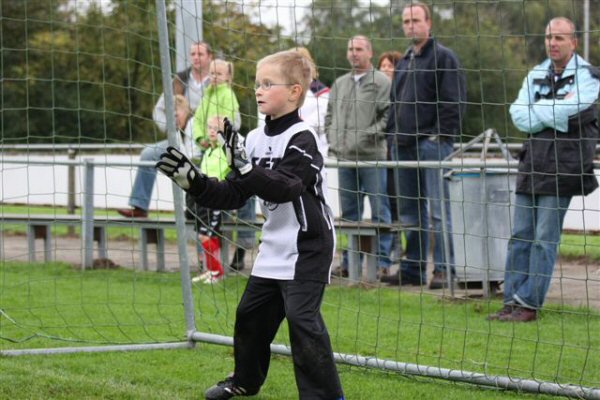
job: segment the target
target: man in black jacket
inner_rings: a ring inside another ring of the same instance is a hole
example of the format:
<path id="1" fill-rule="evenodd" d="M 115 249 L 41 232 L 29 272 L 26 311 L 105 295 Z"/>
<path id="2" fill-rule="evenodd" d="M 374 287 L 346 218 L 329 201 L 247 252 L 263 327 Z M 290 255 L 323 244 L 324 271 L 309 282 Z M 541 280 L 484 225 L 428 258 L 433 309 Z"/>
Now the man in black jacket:
<path id="1" fill-rule="evenodd" d="M 449 49 L 439 44 L 430 34 L 432 23 L 430 10 L 427 5 L 413 1 L 403 9 L 403 29 L 406 36 L 412 40 L 412 45 L 396 65 L 390 98 L 390 114 L 387 126 L 388 141 L 393 159 L 399 161 L 441 161 L 451 153 L 455 136 L 460 134 L 466 99 L 466 84 L 457 56 Z M 446 264 L 453 267 L 454 259 L 450 236 L 451 228 L 450 206 L 448 201 L 443 202 L 448 192 L 447 183 L 440 185 L 439 170 L 432 168 L 398 168 L 395 172 L 397 191 L 399 198 L 399 219 L 402 224 L 417 227 L 406 232 L 406 256 L 401 262 L 399 275 L 381 278 L 384 283 L 421 285 L 426 283 L 426 268 L 429 243 L 430 225 L 434 234 L 434 274 L 429 288 L 434 289 L 446 287 Z M 443 234 L 448 234 L 448 260 L 444 248 Z M 442 202 L 446 211 L 446 226 L 442 228 Z"/>
<path id="2" fill-rule="evenodd" d="M 524 81 L 517 98 L 509 109 L 514 126 L 529 136 L 520 153 L 512 231 L 505 267 L 504 296 L 504 307 L 499 311 L 488 316 L 488 320 L 527 322 L 536 320 L 538 311 L 543 305 L 550 283 L 558 250 L 563 221 L 572 197 L 576 195 L 588 195 L 599 186 L 592 167 L 598 136 L 597 103 L 600 86 L 600 72 L 575 52 L 577 42 L 574 23 L 567 18 L 559 17 L 551 20 L 546 28 L 545 43 L 548 58 L 530 71 Z"/>

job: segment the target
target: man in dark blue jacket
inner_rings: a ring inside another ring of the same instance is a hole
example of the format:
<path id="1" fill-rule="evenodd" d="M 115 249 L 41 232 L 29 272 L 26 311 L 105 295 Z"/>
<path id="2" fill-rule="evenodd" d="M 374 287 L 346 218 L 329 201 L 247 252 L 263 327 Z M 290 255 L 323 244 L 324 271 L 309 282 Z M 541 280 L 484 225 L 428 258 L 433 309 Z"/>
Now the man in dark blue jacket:
<path id="1" fill-rule="evenodd" d="M 393 159 L 399 161 L 441 161 L 452 152 L 454 137 L 460 134 L 466 99 L 466 84 L 457 56 L 430 36 L 432 24 L 430 9 L 427 5 L 413 1 L 403 9 L 403 29 L 406 36 L 412 40 L 412 45 L 396 65 L 390 98 L 390 114 L 387 125 L 388 141 Z M 445 287 L 447 282 L 446 271 L 447 263 L 453 266 L 454 260 L 451 240 L 448 234 L 448 260 L 444 248 L 443 234 L 451 232 L 450 206 L 448 201 L 444 202 L 446 217 L 446 226 L 442 228 L 442 199 L 447 197 L 447 183 L 440 185 L 439 170 L 432 168 L 398 168 L 395 174 L 399 204 L 399 219 L 403 225 L 417 226 L 416 230 L 406 232 L 406 251 L 398 276 L 391 276 L 381 280 L 393 284 L 423 285 L 426 281 L 426 268 L 429 243 L 430 225 L 434 235 L 434 274 L 429 288 L 434 289 Z"/>

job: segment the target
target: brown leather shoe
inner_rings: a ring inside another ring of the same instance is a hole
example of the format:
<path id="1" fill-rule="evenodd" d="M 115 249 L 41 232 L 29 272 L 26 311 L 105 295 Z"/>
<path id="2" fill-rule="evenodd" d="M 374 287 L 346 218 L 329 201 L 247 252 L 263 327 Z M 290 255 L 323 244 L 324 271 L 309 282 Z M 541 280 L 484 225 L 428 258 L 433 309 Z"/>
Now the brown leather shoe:
<path id="1" fill-rule="evenodd" d="M 446 272 L 436 271 L 435 271 L 429 285 L 429 289 L 433 290 L 436 289 L 448 288 L 448 283 L 447 276 Z"/>
<path id="2" fill-rule="evenodd" d="M 147 210 L 144 210 L 140 208 L 134 207 L 135 208 L 127 209 L 117 209 L 117 212 L 122 216 L 128 218 L 145 218 L 149 215 L 148 214 Z"/>
<path id="3" fill-rule="evenodd" d="M 496 312 L 492 314 L 488 315 L 486 319 L 489 321 L 499 320 L 502 317 L 512 314 L 514 307 L 513 305 L 504 305 L 503 308 Z"/>
<path id="4" fill-rule="evenodd" d="M 515 306 L 514 310 L 509 314 L 498 318 L 499 321 L 510 322 L 526 322 L 535 321 L 537 318 L 537 311 L 535 310 L 522 307 L 518 306 Z"/>

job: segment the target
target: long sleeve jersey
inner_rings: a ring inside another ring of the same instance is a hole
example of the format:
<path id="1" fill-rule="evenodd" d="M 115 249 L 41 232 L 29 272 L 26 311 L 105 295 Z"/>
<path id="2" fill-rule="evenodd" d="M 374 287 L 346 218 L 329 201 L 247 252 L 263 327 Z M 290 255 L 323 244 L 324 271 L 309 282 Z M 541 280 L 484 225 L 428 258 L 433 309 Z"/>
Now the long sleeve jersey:
<path id="1" fill-rule="evenodd" d="M 246 152 L 254 167 L 247 175 L 240 177 L 231 174 L 222 182 L 205 177 L 203 184 L 188 190 L 199 204 L 210 208 L 233 209 L 241 207 L 249 197 L 256 194 L 265 219 L 258 254 L 251 275 L 265 278 L 283 280 L 310 280 L 328 283 L 335 246 L 335 236 L 332 213 L 325 196 L 326 184 L 324 180 L 323 161 L 324 157 L 319 149 L 317 133 L 299 118 L 297 110 L 275 120 L 267 117 L 265 125 L 250 132 L 246 141 Z"/>

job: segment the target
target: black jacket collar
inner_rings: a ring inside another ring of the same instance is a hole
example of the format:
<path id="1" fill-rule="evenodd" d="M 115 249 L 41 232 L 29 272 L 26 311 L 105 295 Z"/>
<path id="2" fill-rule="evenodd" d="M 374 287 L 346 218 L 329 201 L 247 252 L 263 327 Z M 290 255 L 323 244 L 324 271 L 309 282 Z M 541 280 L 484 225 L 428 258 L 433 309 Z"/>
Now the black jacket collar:
<path id="1" fill-rule="evenodd" d="M 426 43 L 425 43 L 421 49 L 420 53 L 417 54 L 414 49 L 414 45 L 411 45 L 407 50 L 404 56 L 405 58 L 409 58 L 412 53 L 416 57 L 422 56 L 429 52 L 432 47 L 434 46 L 435 40 L 433 37 L 429 37 L 429 38 Z"/>
<path id="2" fill-rule="evenodd" d="M 296 109 L 291 112 L 276 119 L 271 119 L 270 115 L 265 118 L 266 127 L 265 125 L 265 134 L 268 136 L 275 136 L 283 132 L 296 123 L 303 121 L 299 116 L 298 109 Z"/>

